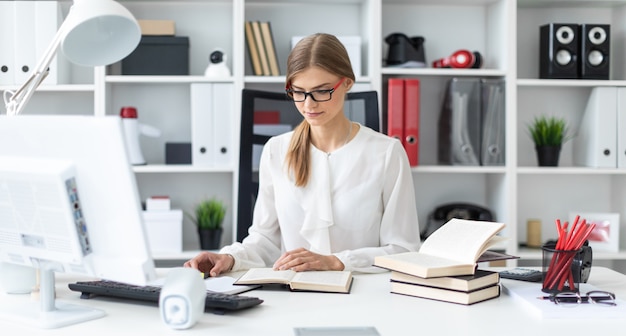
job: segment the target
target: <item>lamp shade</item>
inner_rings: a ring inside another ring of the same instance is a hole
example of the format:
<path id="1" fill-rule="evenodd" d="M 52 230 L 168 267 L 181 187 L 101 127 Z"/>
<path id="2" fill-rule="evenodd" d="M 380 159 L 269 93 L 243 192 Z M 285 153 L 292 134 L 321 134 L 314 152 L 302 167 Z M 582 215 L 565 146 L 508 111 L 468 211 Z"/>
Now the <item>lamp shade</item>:
<path id="1" fill-rule="evenodd" d="M 86 66 L 99 66 L 114 63 L 124 58 L 136 48 L 141 38 L 141 30 L 136 20 L 130 12 L 120 4 L 112 0 L 75 0 L 64 23 L 65 31 L 61 46 L 61 50 L 70 61 L 76 64 Z"/>

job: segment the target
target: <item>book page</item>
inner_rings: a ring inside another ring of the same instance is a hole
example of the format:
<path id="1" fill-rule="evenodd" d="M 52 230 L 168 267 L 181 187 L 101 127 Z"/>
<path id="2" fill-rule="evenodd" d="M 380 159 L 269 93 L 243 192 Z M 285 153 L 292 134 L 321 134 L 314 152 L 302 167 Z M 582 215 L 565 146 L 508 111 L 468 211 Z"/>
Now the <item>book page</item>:
<path id="1" fill-rule="evenodd" d="M 280 283 L 285 284 L 289 283 L 291 279 L 296 272 L 289 270 L 277 271 L 270 268 L 253 268 L 249 270 L 237 280 L 237 283 L 249 284 L 262 283 Z"/>
<path id="2" fill-rule="evenodd" d="M 464 264 L 473 264 L 486 248 L 491 237 L 504 228 L 504 224 L 500 223 L 458 219 L 453 218 L 437 230 L 426 239 L 418 252 L 458 261 Z"/>
<path id="3" fill-rule="evenodd" d="M 323 284 L 343 286 L 347 282 L 351 272 L 339 271 L 306 271 L 304 272 L 297 272 L 295 276 L 293 277 L 292 282 L 304 283 L 315 284 Z"/>

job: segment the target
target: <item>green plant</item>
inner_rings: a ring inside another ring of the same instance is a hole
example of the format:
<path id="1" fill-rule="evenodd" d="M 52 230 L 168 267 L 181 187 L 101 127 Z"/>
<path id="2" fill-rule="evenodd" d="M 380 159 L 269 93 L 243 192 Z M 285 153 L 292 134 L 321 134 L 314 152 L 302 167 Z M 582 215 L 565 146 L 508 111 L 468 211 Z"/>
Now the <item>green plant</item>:
<path id="1" fill-rule="evenodd" d="M 556 117 L 539 116 L 534 118 L 533 122 L 527 127 L 536 146 L 553 146 L 560 145 L 569 140 L 567 121 L 564 118 Z"/>
<path id="2" fill-rule="evenodd" d="M 197 225 L 198 229 L 209 229 L 213 230 L 220 229 L 226 212 L 226 208 L 222 201 L 215 198 L 210 198 L 212 199 L 205 200 L 199 203 L 195 208 L 195 216 L 190 216 L 192 221 Z"/>

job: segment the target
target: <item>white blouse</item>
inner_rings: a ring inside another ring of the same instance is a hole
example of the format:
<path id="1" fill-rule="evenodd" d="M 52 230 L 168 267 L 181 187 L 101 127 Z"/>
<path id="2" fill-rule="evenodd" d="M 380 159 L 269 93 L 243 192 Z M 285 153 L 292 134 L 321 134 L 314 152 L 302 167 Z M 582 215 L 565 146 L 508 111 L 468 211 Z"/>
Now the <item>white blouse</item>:
<path id="1" fill-rule="evenodd" d="M 399 141 L 360 125 L 359 132 L 350 142 L 330 154 L 323 152 L 312 146 L 311 152 L 312 166 L 310 179 L 306 187 L 296 187 L 286 170 L 285 158 L 293 131 L 271 138 L 264 147 L 260 162 L 259 193 L 254 210 L 253 222 L 245 239 L 223 248 L 220 252 L 232 254 L 235 258 L 233 271 L 257 267 L 271 267 L 283 252 L 302 247 L 321 254 L 333 254 L 341 260 L 347 270 L 365 272 L 375 272 L 383 270 L 373 266 L 374 256 L 418 250 L 420 240 L 413 181 L 406 153 Z"/>

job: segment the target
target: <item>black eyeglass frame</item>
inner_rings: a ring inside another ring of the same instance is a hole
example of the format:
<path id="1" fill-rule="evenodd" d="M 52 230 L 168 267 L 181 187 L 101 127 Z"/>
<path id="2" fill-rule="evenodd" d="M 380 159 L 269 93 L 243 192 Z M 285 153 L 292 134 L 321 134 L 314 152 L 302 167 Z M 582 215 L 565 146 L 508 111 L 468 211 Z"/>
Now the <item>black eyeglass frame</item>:
<path id="1" fill-rule="evenodd" d="M 339 86 L 345 81 L 345 76 L 331 89 L 319 90 L 313 90 L 308 92 L 302 91 L 298 91 L 288 88 L 285 90 L 288 97 L 295 102 L 304 102 L 308 96 L 314 101 L 317 102 L 324 102 L 332 100 L 332 95 Z M 328 93 L 329 97 L 330 98 L 322 100 L 316 99 L 314 95 L 316 93 Z M 304 96 L 303 100 L 296 100 L 292 97 L 294 93 L 303 94 Z"/>
<path id="2" fill-rule="evenodd" d="M 558 305 L 571 305 L 573 304 L 578 305 L 584 303 L 589 303 L 602 305 L 609 306 L 615 306 L 617 305 L 615 301 L 616 297 L 614 293 L 605 291 L 598 290 L 588 291 L 585 295 L 582 295 L 578 292 L 566 292 L 554 293 L 550 295 L 550 301 Z"/>

